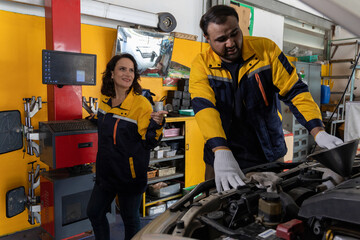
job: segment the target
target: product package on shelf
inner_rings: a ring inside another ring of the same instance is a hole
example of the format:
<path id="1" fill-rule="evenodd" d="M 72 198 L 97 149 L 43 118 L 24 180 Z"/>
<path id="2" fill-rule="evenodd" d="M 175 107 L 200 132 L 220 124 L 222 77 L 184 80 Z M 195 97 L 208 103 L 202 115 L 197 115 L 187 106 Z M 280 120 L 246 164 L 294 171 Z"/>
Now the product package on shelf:
<path id="1" fill-rule="evenodd" d="M 149 185 L 149 194 L 156 197 L 164 197 L 175 194 L 179 192 L 180 192 L 180 183 L 166 182 L 160 182 L 155 184 Z"/>

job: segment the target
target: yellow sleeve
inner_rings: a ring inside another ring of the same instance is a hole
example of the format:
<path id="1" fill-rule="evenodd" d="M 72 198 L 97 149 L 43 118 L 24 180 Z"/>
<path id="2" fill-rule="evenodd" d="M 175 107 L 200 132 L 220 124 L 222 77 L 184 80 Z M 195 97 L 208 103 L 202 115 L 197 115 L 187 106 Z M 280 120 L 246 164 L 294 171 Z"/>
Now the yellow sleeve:
<path id="1" fill-rule="evenodd" d="M 192 101 L 192 105 L 195 113 L 195 117 L 197 121 L 199 127 L 206 141 L 208 141 L 214 138 L 219 138 L 226 139 L 225 133 L 223 129 L 219 113 L 216 108 L 216 104 L 215 95 L 209 83 L 208 76 L 210 72 L 203 59 L 201 54 L 199 54 L 192 63 L 189 82 L 189 90 L 191 94 Z M 218 143 L 219 145 L 223 145 L 223 143 Z"/>

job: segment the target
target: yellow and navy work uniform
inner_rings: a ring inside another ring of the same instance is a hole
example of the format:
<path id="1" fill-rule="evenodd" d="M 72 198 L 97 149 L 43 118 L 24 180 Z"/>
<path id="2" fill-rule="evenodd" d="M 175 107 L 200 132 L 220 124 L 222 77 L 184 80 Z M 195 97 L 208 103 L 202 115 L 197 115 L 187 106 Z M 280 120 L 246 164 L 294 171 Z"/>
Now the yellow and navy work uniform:
<path id="1" fill-rule="evenodd" d="M 139 194 L 145 191 L 147 183 L 147 172 L 150 156 L 150 149 L 154 148 L 159 142 L 162 136 L 162 126 L 156 123 L 151 117 L 152 107 L 150 103 L 144 96 L 135 94 L 132 89 L 121 105 L 116 107 L 111 107 L 111 98 L 102 94 L 97 115 L 94 120 L 98 126 L 98 150 L 96 162 L 96 183 L 101 187 L 108 190 L 128 194 Z"/>
<path id="2" fill-rule="evenodd" d="M 243 36 L 242 57 L 234 75 L 230 65 L 222 62 L 220 58 L 210 47 L 196 57 L 192 63 L 189 84 L 189 88 L 192 99 L 192 104 L 198 124 L 205 138 L 204 159 L 206 163 L 213 165 L 214 156 L 212 149 L 219 146 L 226 146 L 231 149 L 240 166 L 244 168 L 253 166 L 263 163 L 274 161 L 284 156 L 287 151 L 282 128 L 279 98 L 286 103 L 299 122 L 309 130 L 322 125 L 320 110 L 309 93 L 308 87 L 299 79 L 295 68 L 274 42 L 265 38 Z M 232 75 L 238 77 L 234 83 Z"/>

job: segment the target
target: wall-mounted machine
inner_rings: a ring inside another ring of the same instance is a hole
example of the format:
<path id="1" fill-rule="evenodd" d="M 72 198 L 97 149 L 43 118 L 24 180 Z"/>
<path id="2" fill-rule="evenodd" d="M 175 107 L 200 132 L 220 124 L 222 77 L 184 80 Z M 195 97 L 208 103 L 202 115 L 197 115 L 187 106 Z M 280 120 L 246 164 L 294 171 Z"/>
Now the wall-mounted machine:
<path id="1" fill-rule="evenodd" d="M 40 147 L 41 151 L 40 156 L 40 160 L 48 165 L 52 169 L 71 167 L 82 164 L 91 163 L 96 161 L 97 147 L 97 126 L 88 120 L 84 119 L 77 120 L 51 121 L 39 123 L 40 137 Z"/>
<path id="2" fill-rule="evenodd" d="M 19 111 L 6 111 L 0 112 L 0 154 L 9 152 L 23 148 L 25 142 L 24 152 L 37 157 L 48 166 L 50 170 L 41 169 L 39 164 L 35 165 L 36 161 L 30 162 L 33 168 L 29 171 L 28 194 L 23 185 L 9 190 L 6 195 L 6 215 L 9 219 L 19 214 L 28 208 L 28 222 L 32 224 L 39 223 L 52 239 L 63 239 L 92 229 L 86 214 L 87 205 L 94 182 L 94 164 L 97 152 L 97 126 L 88 120 L 84 119 L 46 121 L 40 121 L 38 131 L 33 128 L 31 119 L 42 107 L 42 97 L 33 98 L 24 98 L 25 126 L 21 122 L 21 116 Z M 60 88 L 65 85 L 96 85 L 96 55 L 69 52 L 42 50 L 43 74 L 43 83 L 56 85 Z M 82 107 L 89 113 L 97 113 L 97 99 L 90 97 L 88 101 L 82 96 Z M 110 211 L 109 222 L 115 221 L 115 202 Z M 40 196 L 35 196 L 35 189 L 40 186 Z"/>
<path id="3" fill-rule="evenodd" d="M 52 169 L 71 167 L 78 165 L 95 162 L 97 150 L 97 126 L 85 119 L 77 119 L 75 120 L 65 120 L 57 121 L 39 122 L 39 129 L 40 133 L 39 137 L 40 143 L 40 160 L 48 165 Z M 42 50 L 42 82 L 45 84 L 53 84 L 60 87 L 64 85 L 96 85 L 96 55 L 72 52 L 46 50 Z M 94 112 L 94 98 L 89 98 L 90 108 L 87 104 L 85 97 L 82 97 L 82 106 L 89 112 Z"/>
<path id="4" fill-rule="evenodd" d="M 91 224 L 87 216 L 86 211 L 94 183 L 94 170 L 91 165 L 86 165 L 89 166 L 76 169 L 66 168 L 57 169 L 50 171 L 43 172 L 41 175 L 41 192 L 40 196 L 41 200 L 41 226 L 54 240 L 58 240 L 70 237 L 92 229 Z M 115 222 L 115 202 L 113 202 L 107 216 L 109 222 L 111 223 Z"/>

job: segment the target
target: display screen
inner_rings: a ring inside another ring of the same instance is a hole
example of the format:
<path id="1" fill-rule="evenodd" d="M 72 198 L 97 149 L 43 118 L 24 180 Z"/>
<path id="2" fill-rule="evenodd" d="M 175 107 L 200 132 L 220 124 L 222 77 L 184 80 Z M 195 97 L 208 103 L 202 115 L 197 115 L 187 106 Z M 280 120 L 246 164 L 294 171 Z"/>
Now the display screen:
<path id="1" fill-rule="evenodd" d="M 48 50 L 42 50 L 42 79 L 43 84 L 68 85 L 96 85 L 96 55 L 92 54 L 88 54 L 69 52 L 58 51 Z"/>

